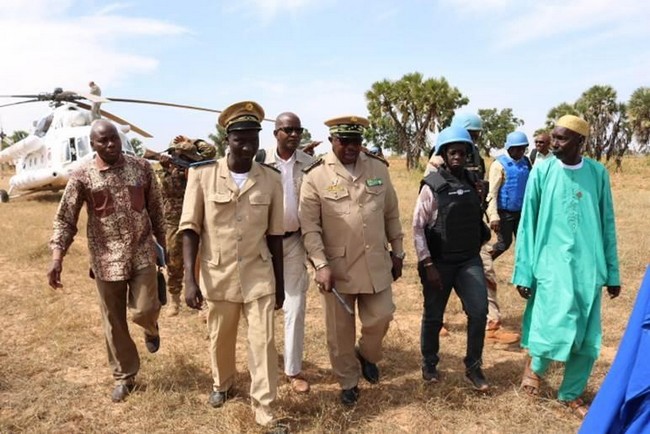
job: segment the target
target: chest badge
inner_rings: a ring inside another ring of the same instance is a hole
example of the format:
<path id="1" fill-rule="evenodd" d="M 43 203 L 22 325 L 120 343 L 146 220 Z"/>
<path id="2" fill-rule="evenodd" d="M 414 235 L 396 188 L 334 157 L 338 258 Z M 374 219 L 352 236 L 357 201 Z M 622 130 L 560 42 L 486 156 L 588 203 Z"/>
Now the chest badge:
<path id="1" fill-rule="evenodd" d="M 335 178 L 332 182 L 326 189 L 328 192 L 337 193 L 342 191 L 345 189 L 339 183 L 339 179 Z"/>
<path id="2" fill-rule="evenodd" d="M 366 184 L 370 187 L 383 185 L 383 182 L 381 178 L 370 178 L 366 180 Z"/>

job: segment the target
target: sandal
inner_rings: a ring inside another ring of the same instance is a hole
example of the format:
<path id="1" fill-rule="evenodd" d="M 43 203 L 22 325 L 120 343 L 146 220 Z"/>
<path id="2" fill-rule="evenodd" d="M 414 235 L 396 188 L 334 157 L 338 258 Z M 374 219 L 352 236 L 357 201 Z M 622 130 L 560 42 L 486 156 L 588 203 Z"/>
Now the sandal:
<path id="1" fill-rule="evenodd" d="M 532 359 L 528 357 L 524 370 L 522 381 L 520 386 L 522 390 L 532 397 L 537 397 L 539 393 L 541 377 L 536 374 L 531 368 L 531 363 Z"/>
<path id="2" fill-rule="evenodd" d="M 574 415 L 582 420 L 586 417 L 589 407 L 581 398 L 577 398 L 571 401 L 560 401 L 561 404 L 569 408 Z"/>

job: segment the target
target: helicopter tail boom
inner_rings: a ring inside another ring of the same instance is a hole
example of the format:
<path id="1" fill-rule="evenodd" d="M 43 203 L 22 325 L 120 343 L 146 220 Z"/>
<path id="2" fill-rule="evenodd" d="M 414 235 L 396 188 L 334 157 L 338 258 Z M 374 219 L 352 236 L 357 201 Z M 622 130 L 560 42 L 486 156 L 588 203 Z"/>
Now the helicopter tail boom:
<path id="1" fill-rule="evenodd" d="M 34 135 L 31 135 L 0 152 L 0 163 L 9 162 L 14 162 L 24 157 L 30 153 L 36 151 L 42 147 L 45 146 L 41 139 Z"/>

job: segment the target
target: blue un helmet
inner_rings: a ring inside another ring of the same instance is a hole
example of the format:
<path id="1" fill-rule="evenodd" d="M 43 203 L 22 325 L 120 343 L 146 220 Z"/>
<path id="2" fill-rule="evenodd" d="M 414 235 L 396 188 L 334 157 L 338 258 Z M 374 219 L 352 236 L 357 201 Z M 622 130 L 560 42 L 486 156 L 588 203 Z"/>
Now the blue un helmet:
<path id="1" fill-rule="evenodd" d="M 435 150 L 435 155 L 442 156 L 443 149 L 446 145 L 454 143 L 466 143 L 469 149 L 472 149 L 473 143 L 470 134 L 466 128 L 459 126 L 453 126 L 453 125 L 440 131 L 437 138 Z"/>
<path id="2" fill-rule="evenodd" d="M 525 146 L 529 146 L 529 142 L 525 133 L 519 131 L 515 131 L 508 134 L 506 140 L 505 145 L 505 149 L 507 150 L 513 147 Z"/>
<path id="3" fill-rule="evenodd" d="M 464 128 L 469 131 L 482 131 L 482 122 L 481 118 L 477 115 L 473 113 L 458 113 L 452 118 L 451 126 L 455 126 Z"/>

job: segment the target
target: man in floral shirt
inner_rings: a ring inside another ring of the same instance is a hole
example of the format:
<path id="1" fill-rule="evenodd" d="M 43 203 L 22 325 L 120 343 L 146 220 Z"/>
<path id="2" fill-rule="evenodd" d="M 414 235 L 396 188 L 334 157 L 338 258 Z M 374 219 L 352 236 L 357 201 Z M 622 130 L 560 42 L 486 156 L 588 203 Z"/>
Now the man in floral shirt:
<path id="1" fill-rule="evenodd" d="M 152 168 L 145 160 L 122 154 L 122 142 L 115 126 L 107 120 L 96 120 L 91 128 L 90 143 L 97 156 L 73 173 L 64 192 L 54 222 L 54 230 L 50 245 L 52 252 L 52 263 L 48 273 L 49 285 L 56 289 L 62 287 L 61 276 L 63 259 L 77 232 L 77 220 L 82 207 L 86 203 L 88 213 L 87 234 L 91 265 L 90 273 L 97 285 L 109 360 L 116 384 L 111 396 L 114 402 L 122 402 L 134 387 L 134 380 L 139 368 L 139 358 L 137 349 L 128 331 L 127 318 L 127 306 L 132 309 L 132 320 L 144 329 L 146 349 L 153 354 L 159 349 L 160 341 L 157 322 L 160 308 L 157 292 L 155 240 L 165 248 L 165 236 L 162 203 Z"/>

